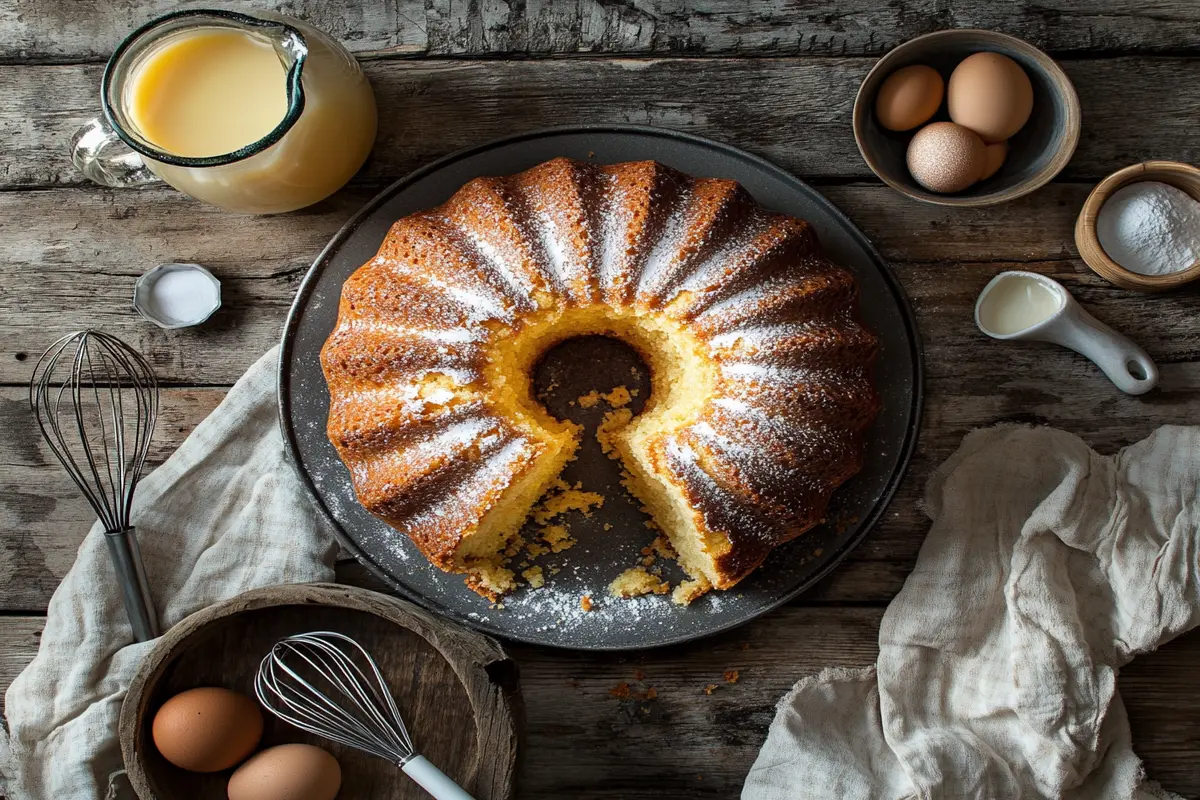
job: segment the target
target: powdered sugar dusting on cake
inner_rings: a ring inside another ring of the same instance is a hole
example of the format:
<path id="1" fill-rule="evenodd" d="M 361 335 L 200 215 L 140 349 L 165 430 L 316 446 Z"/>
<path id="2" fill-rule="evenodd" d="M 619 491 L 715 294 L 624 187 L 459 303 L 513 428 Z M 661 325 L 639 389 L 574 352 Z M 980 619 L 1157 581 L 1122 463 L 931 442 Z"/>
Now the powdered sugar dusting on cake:
<path id="1" fill-rule="evenodd" d="M 475 520 L 481 508 L 485 513 L 493 507 L 501 492 L 511 481 L 515 466 L 530 454 L 529 443 L 522 438 L 506 438 L 497 433 L 488 438 L 481 439 L 479 457 L 466 461 L 460 461 L 455 464 L 454 480 L 449 482 L 445 489 L 416 506 L 399 525 L 400 529 L 423 530 L 428 537 L 461 536 Z M 493 447 L 496 443 L 504 443 L 498 450 Z"/>
<path id="2" fill-rule="evenodd" d="M 511 264 L 512 254 L 503 251 L 472 228 L 455 228 L 467 239 L 484 260 L 486 267 L 492 270 L 506 286 L 508 295 L 519 307 L 532 308 L 533 304 L 530 298 L 535 288 L 526 276 L 514 270 Z M 447 220 L 447 224 L 453 224 L 451 220 Z"/>
<path id="3" fill-rule="evenodd" d="M 683 242 L 690 232 L 695 239 L 693 246 L 700 246 L 707 235 L 707 230 L 697 231 L 694 219 L 695 215 L 690 205 L 691 193 L 686 189 L 676 206 L 667 218 L 659 237 L 650 247 L 644 259 L 641 273 L 637 278 L 637 297 L 643 302 L 655 303 L 660 300 L 664 288 L 670 285 L 672 276 L 685 267 L 691 252 L 683 252 Z"/>
<path id="4" fill-rule="evenodd" d="M 379 356 L 325 361 L 335 409 L 352 405 L 370 415 L 370 395 L 358 393 L 375 368 L 421 385 L 415 393 L 403 387 L 394 398 L 380 394 L 374 414 L 388 426 L 411 412 L 413 427 L 395 438 L 389 491 L 404 514 L 388 520 L 426 547 L 438 537 L 452 543 L 477 530 L 484 515 L 516 486 L 542 448 L 499 419 L 462 405 L 490 395 L 480 364 L 497 336 L 520 326 L 533 306 L 583 307 L 604 302 L 618 308 L 661 309 L 696 337 L 716 365 L 715 394 L 690 426 L 658 442 L 672 475 L 713 529 L 755 544 L 760 554 L 794 530 L 777 524 L 778 505 L 794 485 L 819 494 L 797 500 L 809 513 L 829 498 L 830 485 L 816 485 L 799 470 L 799 459 L 812 456 L 819 467 L 844 468 L 846 447 L 859 446 L 851 431 L 875 406 L 865 369 L 871 355 L 848 309 L 854 298 L 844 273 L 823 261 L 805 224 L 763 211 L 732 181 L 690 178 L 648 162 L 604 167 L 559 159 L 507 179 L 474 180 L 440 209 L 394 229 L 402 232 L 389 257 L 372 259 L 373 272 L 352 276 L 344 293 L 362 301 L 343 310 L 334 334 L 378 349 Z M 612 601 L 598 593 L 589 612 L 579 606 L 579 592 L 560 589 L 551 579 L 544 590 L 519 592 L 493 613 L 527 614 L 553 625 L 609 624 L 621 627 L 632 615 L 677 613 L 666 598 Z M 338 452 L 352 469 L 359 492 L 379 490 L 359 467 L 377 455 L 349 434 Z M 848 420 L 840 429 L 825 424 L 840 415 Z M 385 323 L 360 336 L 373 319 Z M 836 353 L 817 361 L 804 353 Z M 788 420 L 813 413 L 804 425 Z"/>

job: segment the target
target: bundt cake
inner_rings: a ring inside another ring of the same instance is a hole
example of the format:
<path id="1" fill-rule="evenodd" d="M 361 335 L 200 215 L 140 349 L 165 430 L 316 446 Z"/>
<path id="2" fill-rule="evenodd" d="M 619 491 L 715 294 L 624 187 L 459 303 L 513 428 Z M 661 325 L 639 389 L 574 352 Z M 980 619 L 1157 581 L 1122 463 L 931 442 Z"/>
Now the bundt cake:
<path id="1" fill-rule="evenodd" d="M 861 468 L 864 431 L 879 409 L 871 374 L 878 341 L 857 320 L 857 286 L 851 274 L 824 259 L 811 226 L 801 220 L 765 211 L 733 180 L 693 178 L 650 161 L 604 166 L 558 158 L 511 177 L 477 178 L 441 206 L 396 221 L 376 255 L 345 281 L 337 323 L 320 354 L 331 397 L 327 434 L 350 472 L 359 499 L 366 508 L 406 535 L 441 569 L 466 574 L 471 587 L 492 598 L 515 586 L 505 560 L 515 552 L 523 521 L 577 450 L 579 427 L 551 416 L 533 395 L 531 373 L 541 353 L 566 338 L 595 334 L 615 336 L 637 349 L 651 369 L 651 394 L 643 412 L 610 436 L 629 475 L 627 483 L 668 537 L 691 581 L 686 592 L 730 588 L 756 568 L 773 548 L 820 522 L 834 489 Z"/>

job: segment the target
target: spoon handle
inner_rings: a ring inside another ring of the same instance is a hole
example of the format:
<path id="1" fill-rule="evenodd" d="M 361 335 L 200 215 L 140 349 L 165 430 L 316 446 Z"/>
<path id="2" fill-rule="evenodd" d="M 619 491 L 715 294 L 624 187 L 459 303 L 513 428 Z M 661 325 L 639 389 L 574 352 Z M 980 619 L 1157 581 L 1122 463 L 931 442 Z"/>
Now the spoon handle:
<path id="1" fill-rule="evenodd" d="M 1157 385 L 1159 375 L 1155 363 L 1143 349 L 1129 339 L 1093 317 L 1079 305 L 1073 303 L 1068 310 L 1074 324 L 1058 327 L 1057 341 L 1093 361 L 1120 390 L 1130 395 L 1139 395 L 1148 392 Z"/>

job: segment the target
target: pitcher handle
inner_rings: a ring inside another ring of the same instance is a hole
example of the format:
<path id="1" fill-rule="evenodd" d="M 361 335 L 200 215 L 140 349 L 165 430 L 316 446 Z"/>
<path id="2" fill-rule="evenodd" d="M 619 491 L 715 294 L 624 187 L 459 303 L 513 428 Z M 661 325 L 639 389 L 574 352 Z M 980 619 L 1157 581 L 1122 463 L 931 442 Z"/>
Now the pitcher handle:
<path id="1" fill-rule="evenodd" d="M 141 156 L 127 147 L 104 118 L 94 118 L 79 128 L 73 136 L 70 143 L 72 161 L 85 176 L 94 182 L 107 187 L 123 188 L 161 182 L 159 178 L 147 167 Z"/>

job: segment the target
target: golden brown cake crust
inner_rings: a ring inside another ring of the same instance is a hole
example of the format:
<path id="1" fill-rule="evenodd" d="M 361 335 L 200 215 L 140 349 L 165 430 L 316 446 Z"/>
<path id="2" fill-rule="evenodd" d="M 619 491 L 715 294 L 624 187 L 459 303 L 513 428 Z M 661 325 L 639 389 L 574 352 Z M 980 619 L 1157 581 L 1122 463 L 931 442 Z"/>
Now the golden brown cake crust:
<path id="1" fill-rule="evenodd" d="M 446 204 L 396 221 L 376 256 L 351 276 L 344 285 L 337 323 L 320 355 L 332 398 L 327 430 L 366 508 L 409 536 L 438 567 L 463 571 L 463 544 L 557 449 L 551 440 L 500 407 L 493 362 L 495 342 L 521 334 L 533 319 L 574 309 L 683 332 L 701 350 L 711 382 L 692 416 L 649 436 L 641 444 L 648 470 L 686 500 L 693 523 L 707 538 L 716 588 L 729 588 L 758 566 L 774 547 L 803 533 L 823 518 L 833 490 L 862 467 L 863 433 L 880 407 L 871 376 L 878 341 L 857 319 L 858 290 L 853 275 L 826 260 L 807 222 L 763 210 L 732 180 L 693 178 L 650 161 L 605 166 L 557 158 L 514 176 L 481 178 L 468 182 Z"/>

